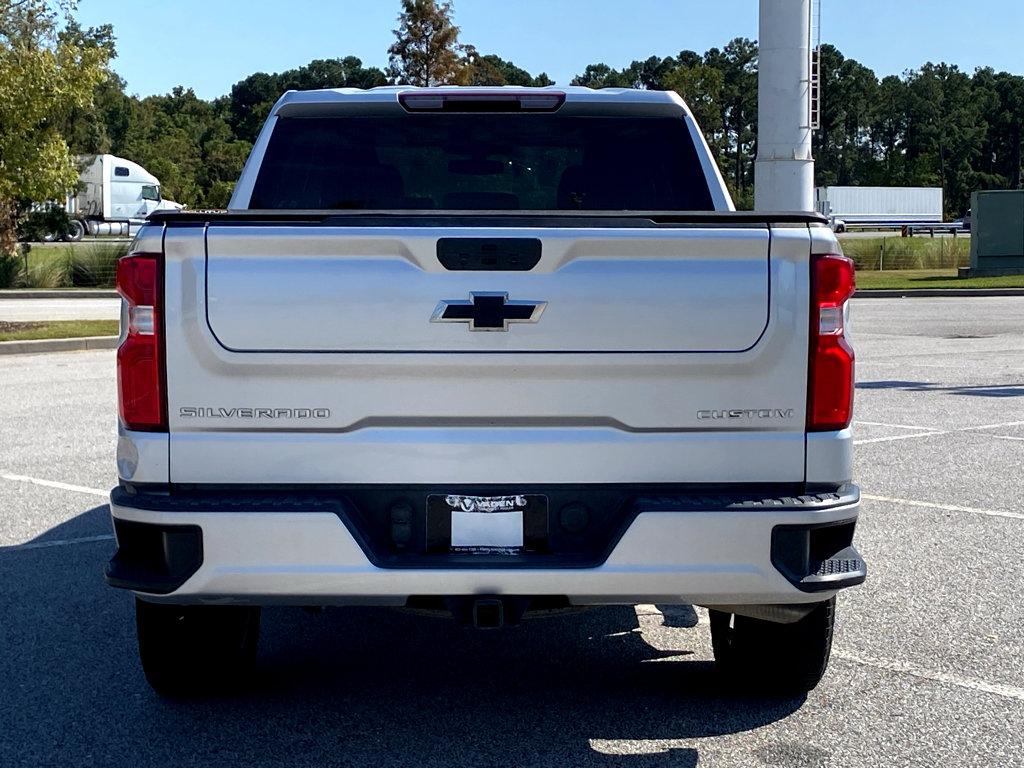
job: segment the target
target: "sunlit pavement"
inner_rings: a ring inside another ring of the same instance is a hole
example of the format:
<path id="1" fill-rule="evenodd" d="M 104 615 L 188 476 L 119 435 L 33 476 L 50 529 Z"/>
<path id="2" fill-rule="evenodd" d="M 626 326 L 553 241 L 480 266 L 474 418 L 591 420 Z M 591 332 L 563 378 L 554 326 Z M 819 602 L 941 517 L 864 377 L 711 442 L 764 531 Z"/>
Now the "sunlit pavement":
<path id="1" fill-rule="evenodd" d="M 0 321 L 11 321 L 22 322 L 58 320 L 116 320 L 120 313 L 120 300 L 116 298 L 31 298 L 8 298 L 0 297 Z"/>

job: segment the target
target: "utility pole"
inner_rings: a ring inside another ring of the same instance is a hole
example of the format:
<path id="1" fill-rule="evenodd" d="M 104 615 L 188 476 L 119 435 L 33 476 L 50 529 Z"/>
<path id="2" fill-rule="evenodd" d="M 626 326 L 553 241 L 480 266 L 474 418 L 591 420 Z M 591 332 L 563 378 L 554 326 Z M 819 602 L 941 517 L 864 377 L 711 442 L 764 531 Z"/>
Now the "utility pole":
<path id="1" fill-rule="evenodd" d="M 758 148 L 755 166 L 755 210 L 813 211 L 814 162 L 812 154 L 811 87 L 811 0 L 759 0 L 758 129 Z"/>

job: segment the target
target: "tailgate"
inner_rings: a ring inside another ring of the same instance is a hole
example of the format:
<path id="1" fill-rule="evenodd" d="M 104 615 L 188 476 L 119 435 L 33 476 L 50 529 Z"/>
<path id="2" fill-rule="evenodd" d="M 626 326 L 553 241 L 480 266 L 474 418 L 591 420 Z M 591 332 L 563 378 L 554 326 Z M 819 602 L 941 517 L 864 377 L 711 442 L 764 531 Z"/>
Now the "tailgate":
<path id="1" fill-rule="evenodd" d="M 753 347 L 769 321 L 769 233 L 767 227 L 634 229 L 476 228 L 438 230 L 427 228 L 373 228 L 318 226 L 213 226 L 207 230 L 207 319 L 212 332 L 223 347 L 237 352 L 379 352 L 388 353 L 533 352 L 542 353 L 739 352 Z"/>
<path id="2" fill-rule="evenodd" d="M 806 226 L 735 223 L 732 215 L 691 225 L 662 227 L 366 226 L 239 220 L 196 226 L 168 224 L 164 232 L 170 481 L 203 484 L 438 484 L 445 493 L 469 484 L 698 483 L 800 482 L 804 479 L 810 234 Z M 473 316 L 483 324 L 509 313 L 508 331 L 472 331 Z M 470 240 L 455 245 L 448 270 L 438 255 L 439 239 Z M 500 307 L 471 305 L 471 294 L 500 297 Z M 493 269 L 492 259 L 507 268 L 510 253 L 527 259 L 515 269 Z M 464 319 L 437 320 L 446 305 Z"/>

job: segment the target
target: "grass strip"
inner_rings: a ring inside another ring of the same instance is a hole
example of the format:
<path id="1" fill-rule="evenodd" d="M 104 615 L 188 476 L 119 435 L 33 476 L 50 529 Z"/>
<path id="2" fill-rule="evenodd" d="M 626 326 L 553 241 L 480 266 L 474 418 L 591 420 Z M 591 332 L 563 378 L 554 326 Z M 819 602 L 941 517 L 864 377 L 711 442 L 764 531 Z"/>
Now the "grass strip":
<path id="1" fill-rule="evenodd" d="M 858 270 L 856 274 L 857 290 L 884 289 L 906 290 L 918 289 L 1024 288 L 1024 275 L 990 277 L 958 278 L 956 269 L 939 269 L 935 270 L 894 270 L 890 271 Z"/>
<path id="2" fill-rule="evenodd" d="M 94 336 L 116 336 L 119 332 L 119 320 L 61 320 L 60 321 L 20 322 L 0 321 L 0 342 L 66 338 L 76 338 Z"/>

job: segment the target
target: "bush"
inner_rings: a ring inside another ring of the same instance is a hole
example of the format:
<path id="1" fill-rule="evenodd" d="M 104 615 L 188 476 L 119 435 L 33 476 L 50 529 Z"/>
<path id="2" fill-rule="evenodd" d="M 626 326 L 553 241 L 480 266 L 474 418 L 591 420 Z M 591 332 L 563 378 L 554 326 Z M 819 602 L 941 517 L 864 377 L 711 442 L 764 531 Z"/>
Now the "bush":
<path id="1" fill-rule="evenodd" d="M 117 260 L 128 252 L 128 243 L 98 243 L 85 246 L 79 246 L 73 249 L 70 260 L 70 282 L 73 287 L 111 287 L 115 284 Z"/>
<path id="2" fill-rule="evenodd" d="M 17 232 L 19 240 L 38 242 L 61 237 L 69 231 L 71 220 L 64 208 L 55 205 L 51 205 L 30 212 L 19 221 Z"/>
<path id="3" fill-rule="evenodd" d="M 29 288 L 49 289 L 65 287 L 70 284 L 68 273 L 69 260 L 63 256 L 59 258 L 52 258 L 32 259 L 28 260 L 28 264 L 19 277 L 19 286 Z"/>
<path id="4" fill-rule="evenodd" d="M 15 286 L 22 268 L 22 261 L 16 256 L 9 254 L 0 254 L 0 288 L 9 288 Z"/>

